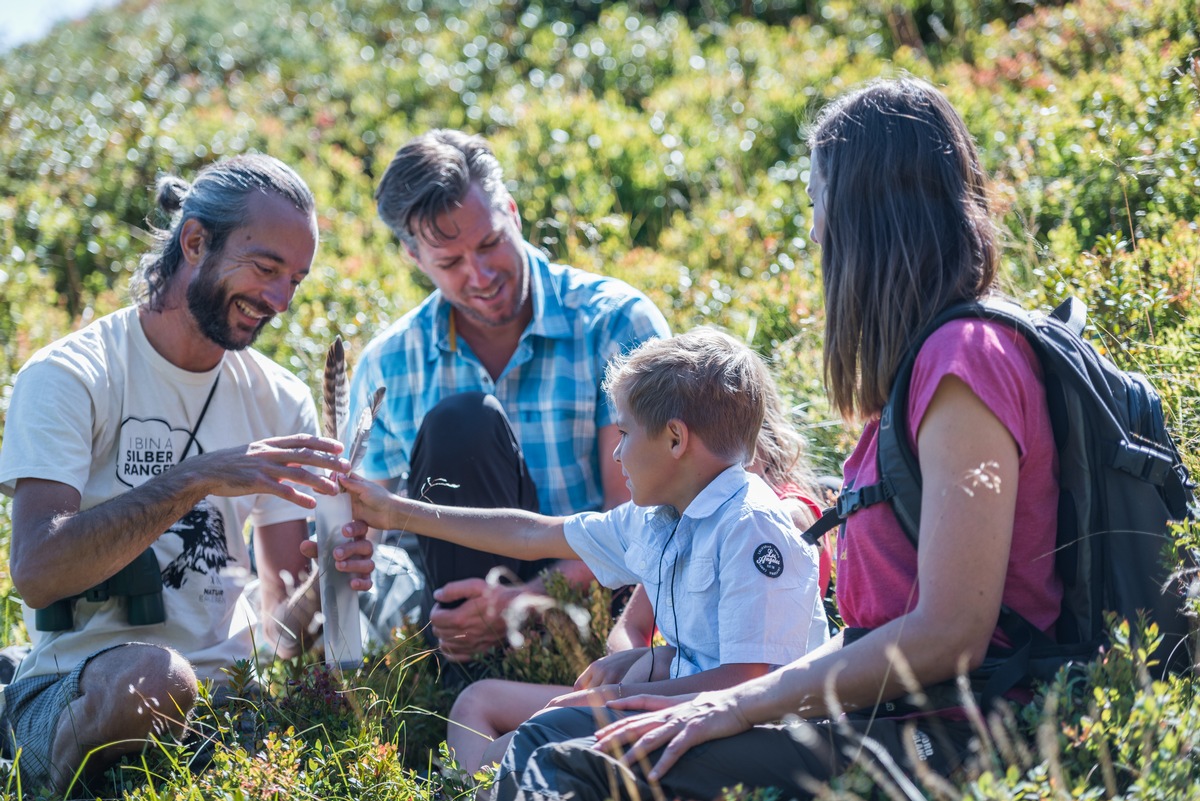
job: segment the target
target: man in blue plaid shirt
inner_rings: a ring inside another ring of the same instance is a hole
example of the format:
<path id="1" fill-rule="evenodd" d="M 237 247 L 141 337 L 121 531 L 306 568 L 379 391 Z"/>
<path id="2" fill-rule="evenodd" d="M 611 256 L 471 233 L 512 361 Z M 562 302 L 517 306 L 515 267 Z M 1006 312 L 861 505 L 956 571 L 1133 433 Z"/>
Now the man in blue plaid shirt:
<path id="1" fill-rule="evenodd" d="M 355 420 L 378 386 L 388 389 L 361 469 L 365 477 L 443 505 L 520 508 L 556 515 L 611 508 L 630 499 L 624 476 L 611 455 L 620 437 L 600 387 L 608 360 L 647 339 L 670 334 L 664 317 L 645 296 L 618 280 L 551 263 L 523 238 L 516 203 L 505 187 L 500 166 L 485 139 L 452 130 L 432 130 L 399 149 L 375 191 L 379 214 L 437 290 L 368 344 L 354 370 L 350 420 Z M 428 584 L 435 590 L 428 621 L 446 659 L 465 663 L 505 641 L 504 611 L 525 593 L 541 591 L 542 562 L 523 562 L 419 537 L 419 547 Z M 580 562 L 555 564 L 573 581 L 591 578 Z M 489 573 L 510 577 L 511 584 L 486 580 Z"/>

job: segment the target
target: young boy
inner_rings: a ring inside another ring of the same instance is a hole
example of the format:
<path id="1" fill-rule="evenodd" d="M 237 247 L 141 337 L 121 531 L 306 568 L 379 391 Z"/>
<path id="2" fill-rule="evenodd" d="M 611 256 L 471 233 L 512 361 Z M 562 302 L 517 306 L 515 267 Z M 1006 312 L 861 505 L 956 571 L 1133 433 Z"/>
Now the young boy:
<path id="1" fill-rule="evenodd" d="M 675 651 L 668 680 L 610 687 L 609 698 L 641 693 L 682 694 L 732 686 L 802 656 L 827 640 L 827 624 L 818 593 L 817 551 L 799 538 L 786 508 L 766 483 L 743 468 L 753 457 L 771 380 L 764 364 L 749 348 L 731 337 L 708 328 L 648 342 L 610 364 L 603 387 L 615 409 L 621 439 L 612 457 L 621 464 L 633 501 L 609 511 L 554 518 L 525 511 L 441 507 L 398 497 L 353 475 L 342 481 L 353 499 L 355 521 L 346 527 L 348 533 L 368 525 L 382 529 L 401 529 L 487 551 L 524 559 L 559 558 L 582 559 L 605 587 L 642 583 L 652 600 L 657 627 Z"/>

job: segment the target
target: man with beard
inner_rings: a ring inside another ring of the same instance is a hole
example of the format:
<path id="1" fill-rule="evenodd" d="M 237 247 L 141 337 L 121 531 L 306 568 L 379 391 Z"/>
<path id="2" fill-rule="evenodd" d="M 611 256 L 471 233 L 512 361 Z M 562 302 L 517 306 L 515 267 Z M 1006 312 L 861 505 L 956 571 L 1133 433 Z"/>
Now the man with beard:
<path id="1" fill-rule="evenodd" d="M 454 130 L 433 130 L 410 141 L 395 154 L 375 193 L 380 215 L 437 291 L 372 341 L 359 359 L 351 389 L 351 420 L 378 386 L 388 387 L 362 471 L 366 477 L 442 505 L 521 508 L 556 515 L 611 508 L 630 499 L 624 476 L 611 456 L 620 436 L 600 387 L 609 360 L 646 340 L 670 334 L 664 317 L 645 296 L 623 282 L 552 263 L 523 238 L 516 202 L 506 189 L 500 165 L 486 140 Z M 466 663 L 504 641 L 506 631 L 505 611 L 526 593 L 543 592 L 539 575 L 548 562 L 523 562 L 421 537 L 418 541 L 428 586 L 435 589 L 428 618 L 443 655 L 453 663 Z M 571 579 L 591 578 L 580 562 L 558 563 Z M 513 583 L 489 581 L 488 574 L 508 576 Z"/>
<path id="2" fill-rule="evenodd" d="M 170 222 L 141 264 L 131 290 L 137 304 L 107 316 L 37 352 L 16 377 L 0 458 L 0 489 L 12 495 L 11 577 L 26 606 L 33 647 L 4 693 L 7 757 L 18 755 L 24 786 L 65 790 L 82 764 L 85 776 L 142 747 L 146 739 L 179 736 L 201 681 L 223 682 L 223 669 L 265 645 L 288 657 L 306 646 L 314 604 L 293 592 L 309 569 L 306 514 L 316 503 L 310 492 L 334 494 L 338 489 L 323 471 L 347 469 L 339 443 L 318 437 L 315 405 L 304 383 L 249 347 L 267 322 L 287 309 L 296 288 L 309 271 L 318 239 L 313 196 L 297 173 L 273 158 L 250 154 L 208 166 L 191 185 L 177 177 L 160 180 L 157 201 Z M 169 567 L 158 615 L 133 611 L 124 568 L 148 563 L 150 580 Z M 243 532 L 246 522 L 253 524 L 266 644 L 251 642 L 255 615 L 244 594 L 250 560 Z M 371 544 L 348 539 L 336 557 L 357 590 L 370 588 Z"/>

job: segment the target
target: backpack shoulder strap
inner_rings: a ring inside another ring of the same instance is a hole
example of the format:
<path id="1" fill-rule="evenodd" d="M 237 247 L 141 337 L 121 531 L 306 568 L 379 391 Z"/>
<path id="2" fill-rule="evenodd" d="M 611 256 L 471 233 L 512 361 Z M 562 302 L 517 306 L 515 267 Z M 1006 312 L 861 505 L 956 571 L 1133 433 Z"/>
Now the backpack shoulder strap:
<path id="1" fill-rule="evenodd" d="M 877 459 L 880 483 L 892 489 L 890 500 L 896 517 L 906 535 L 913 543 L 917 542 L 921 512 L 922 481 L 918 461 L 910 446 L 907 414 L 912 372 L 919 351 L 929 336 L 947 323 L 958 319 L 975 318 L 1001 322 L 1015 329 L 1029 341 L 1039 336 L 1036 326 L 1028 312 L 1008 301 L 990 300 L 959 303 L 945 309 L 922 331 L 910 346 L 898 369 L 880 421 Z"/>
<path id="2" fill-rule="evenodd" d="M 889 500 L 900 525 L 910 540 L 916 545 L 921 509 L 921 479 L 919 465 L 908 443 L 906 416 L 894 410 L 906 410 L 913 366 L 921 347 L 930 335 L 947 322 L 964 317 L 990 317 L 993 306 L 976 301 L 967 301 L 948 307 L 920 332 L 908 348 L 897 369 L 888 400 L 881 414 L 878 438 L 878 483 L 863 487 L 843 489 L 835 506 L 825 510 L 820 519 L 801 535 L 805 540 L 814 544 L 855 511 Z M 1018 316 L 1027 321 L 1024 311 L 1007 303 L 1008 310 L 994 312 L 1004 317 Z"/>
<path id="3" fill-rule="evenodd" d="M 1016 330 L 1032 345 L 1041 360 L 1044 349 L 1039 345 L 1042 335 L 1033 316 L 1023 308 L 1009 301 L 990 299 L 986 301 L 968 301 L 952 305 L 941 312 L 921 331 L 910 345 L 898 368 L 880 421 L 877 458 L 879 482 L 866 487 L 845 489 L 839 497 L 837 506 L 827 509 L 819 520 L 803 534 L 805 539 L 814 543 L 853 512 L 883 501 L 890 501 L 897 519 L 908 538 L 916 545 L 920 523 L 922 483 L 918 461 L 909 444 L 907 410 L 913 366 L 923 344 L 940 327 L 956 319 L 975 318 L 1001 322 Z M 1076 335 L 1082 334 L 1086 321 L 1086 309 L 1078 299 L 1069 297 L 1048 316 Z"/>

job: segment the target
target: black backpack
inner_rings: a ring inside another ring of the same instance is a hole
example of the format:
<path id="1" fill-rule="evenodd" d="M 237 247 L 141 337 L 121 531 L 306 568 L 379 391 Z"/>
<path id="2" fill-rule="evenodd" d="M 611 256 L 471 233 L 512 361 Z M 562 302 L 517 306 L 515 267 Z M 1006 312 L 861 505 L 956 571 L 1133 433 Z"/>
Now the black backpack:
<path id="1" fill-rule="evenodd" d="M 1064 664 L 1091 661 L 1107 641 L 1106 611 L 1135 622 L 1141 613 L 1157 624 L 1164 643 L 1155 655 L 1162 673 L 1191 669 L 1191 624 L 1183 609 L 1183 588 L 1200 561 L 1194 553 L 1183 554 L 1185 570 L 1167 557 L 1171 521 L 1194 520 L 1193 485 L 1165 426 L 1160 398 L 1143 375 L 1120 370 L 1081 338 L 1086 315 L 1082 303 L 1071 297 L 1047 318 L 1004 301 L 966 302 L 947 308 L 926 327 L 904 357 L 880 420 L 878 450 L 879 483 L 845 490 L 804 537 L 812 543 L 855 511 L 888 500 L 907 536 L 916 546 L 922 502 L 919 465 L 908 444 L 907 417 L 909 386 L 915 358 L 926 338 L 946 322 L 962 318 L 978 318 L 1007 324 L 1024 336 L 1041 362 L 1060 469 L 1056 569 L 1065 590 L 1054 642 L 1017 613 L 1003 606 L 998 623 L 1014 646 L 1010 649 L 990 648 L 983 667 L 971 674 L 971 684 L 986 706 L 1012 688 L 1051 679 Z"/>

